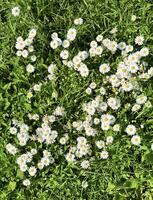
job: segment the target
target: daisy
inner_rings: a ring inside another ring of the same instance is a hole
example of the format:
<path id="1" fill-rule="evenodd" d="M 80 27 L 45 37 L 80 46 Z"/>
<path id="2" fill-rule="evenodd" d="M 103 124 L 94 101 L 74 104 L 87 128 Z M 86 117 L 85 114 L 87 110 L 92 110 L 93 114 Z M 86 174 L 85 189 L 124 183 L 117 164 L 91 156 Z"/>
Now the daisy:
<path id="1" fill-rule="evenodd" d="M 138 97 L 137 95 L 136 102 L 136 103 L 140 105 L 145 103 L 147 100 L 147 96 L 143 95 L 139 95 Z"/>
<path id="2" fill-rule="evenodd" d="M 34 66 L 30 64 L 29 63 L 26 67 L 27 72 L 29 73 L 33 73 L 35 70 Z"/>
<path id="3" fill-rule="evenodd" d="M 95 143 L 98 148 L 101 149 L 104 147 L 105 147 L 105 142 L 101 140 L 97 141 Z"/>
<path id="4" fill-rule="evenodd" d="M 17 16 L 19 16 L 20 12 L 20 8 L 19 7 L 15 7 L 13 8 L 12 9 L 12 15 L 16 17 Z"/>
<path id="5" fill-rule="evenodd" d="M 71 45 L 70 44 L 69 40 L 65 40 L 62 42 L 62 46 L 65 48 L 67 48 Z"/>
<path id="6" fill-rule="evenodd" d="M 97 43 L 98 42 L 101 42 L 103 40 L 103 36 L 102 35 L 98 35 L 96 38 Z"/>
<path id="7" fill-rule="evenodd" d="M 144 37 L 140 35 L 141 36 L 137 36 L 135 39 L 135 43 L 139 45 L 142 45 L 144 41 Z"/>
<path id="8" fill-rule="evenodd" d="M 65 60 L 66 58 L 67 60 L 69 56 L 69 52 L 67 50 L 63 50 L 62 52 L 61 50 L 60 57 Z"/>
<path id="9" fill-rule="evenodd" d="M 36 168 L 32 166 L 33 167 L 30 167 L 28 171 L 30 176 L 34 176 L 36 174 L 37 170 Z"/>
<path id="10" fill-rule="evenodd" d="M 76 37 L 76 29 L 74 28 L 70 28 L 67 33 L 67 38 L 69 41 L 73 41 Z"/>
<path id="11" fill-rule="evenodd" d="M 110 68 L 108 64 L 101 64 L 99 68 L 100 73 L 104 74 L 110 71 Z"/>
<path id="12" fill-rule="evenodd" d="M 84 170 L 85 169 L 89 168 L 90 164 L 91 163 L 87 160 L 85 160 L 81 162 L 81 166 Z"/>
<path id="13" fill-rule="evenodd" d="M 52 49 L 56 49 L 58 46 L 59 45 L 57 40 L 53 40 L 50 42 L 50 46 Z"/>
<path id="14" fill-rule="evenodd" d="M 82 18 L 78 18 L 74 20 L 74 24 L 77 25 L 82 25 L 83 23 L 83 19 Z"/>
<path id="15" fill-rule="evenodd" d="M 31 184 L 29 179 L 25 179 L 24 181 L 23 179 L 23 185 L 25 186 L 29 186 Z"/>
<path id="16" fill-rule="evenodd" d="M 143 57 L 145 57 L 149 55 L 149 48 L 144 47 L 144 49 L 143 47 L 140 51 L 140 55 Z"/>
<path id="17" fill-rule="evenodd" d="M 137 18 L 136 15 L 132 15 L 131 17 L 131 21 L 134 22 L 136 19 Z"/>
<path id="18" fill-rule="evenodd" d="M 136 127 L 133 125 L 128 125 L 125 130 L 128 135 L 134 135 L 136 132 Z"/>
<path id="19" fill-rule="evenodd" d="M 109 155 L 107 151 L 103 151 L 100 153 L 100 157 L 103 159 L 106 159 L 110 156 Z"/>
<path id="20" fill-rule="evenodd" d="M 141 140 L 140 136 L 136 135 L 134 135 L 131 139 L 132 144 L 136 145 L 140 145 L 141 141 Z"/>

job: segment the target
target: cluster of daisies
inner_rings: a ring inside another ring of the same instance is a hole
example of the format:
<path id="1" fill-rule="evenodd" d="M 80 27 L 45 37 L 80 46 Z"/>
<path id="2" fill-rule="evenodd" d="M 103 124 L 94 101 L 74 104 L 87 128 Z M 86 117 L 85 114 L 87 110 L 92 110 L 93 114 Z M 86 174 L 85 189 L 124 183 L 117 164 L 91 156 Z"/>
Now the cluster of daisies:
<path id="1" fill-rule="evenodd" d="M 146 81 L 153 76 L 153 67 L 148 68 L 148 63 L 144 60 L 149 54 L 149 49 L 146 47 L 141 47 L 144 42 L 144 38 L 141 34 L 135 38 L 135 45 L 127 44 L 123 41 L 118 43 L 114 40 L 105 37 L 101 34 L 97 35 L 96 39 L 90 42 L 90 46 L 88 50 L 80 51 L 74 56 L 72 56 L 70 50 L 68 52 L 68 47 L 70 46 L 70 42 L 74 40 L 77 34 L 77 30 L 73 27 L 68 30 L 66 38 L 69 41 L 66 46 L 63 44 L 62 40 L 57 37 L 57 43 L 56 48 L 60 46 L 64 48 L 59 55 L 64 65 L 79 72 L 82 77 L 87 77 L 90 72 L 87 66 L 87 60 L 93 57 L 102 57 L 107 54 L 112 56 L 116 53 L 121 55 L 116 63 L 110 63 L 106 58 L 107 62 L 103 62 L 95 68 L 102 78 L 102 85 L 98 90 L 99 94 L 90 101 L 85 103 L 82 108 L 84 118 L 86 119 L 72 122 L 72 127 L 82 135 L 90 138 L 90 136 L 95 137 L 95 145 L 102 150 L 99 154 L 101 158 L 106 159 L 109 155 L 107 148 L 114 141 L 113 135 L 107 135 L 106 133 L 111 130 L 111 133 L 122 131 L 124 128 L 124 132 L 131 136 L 132 136 L 131 141 L 133 145 L 140 145 L 141 139 L 138 133 L 140 131 L 138 125 L 129 124 L 122 127 L 122 124 L 116 123 L 118 115 L 123 107 L 134 113 L 143 108 L 144 107 L 148 108 L 152 106 L 146 95 L 143 93 L 141 85 L 142 81 Z M 70 145 L 69 152 L 65 155 L 67 162 L 74 162 L 83 156 L 90 156 L 92 149 L 86 138 L 82 137 L 76 139 L 75 147 Z M 95 89 L 97 90 L 97 83 L 93 81 L 85 91 L 87 94 L 91 95 Z M 122 102 L 121 94 L 125 94 L 128 101 L 129 93 L 131 91 L 132 102 L 125 105 Z M 86 168 L 90 166 L 89 160 L 84 160 L 81 166 L 85 166 L 86 162 Z M 100 133 L 99 128 L 101 131 L 101 136 L 105 139 L 101 140 L 96 140 Z M 117 29 L 113 28 L 110 33 L 116 35 Z M 133 16 L 131 20 L 134 21 L 137 19 Z M 51 44 L 51 49 L 55 49 L 52 45 Z M 81 141 L 81 145 L 78 145 L 79 141 Z"/>
<path id="2" fill-rule="evenodd" d="M 142 82 L 150 79 L 153 75 L 153 67 L 149 68 L 149 64 L 145 61 L 149 53 L 149 49 L 143 45 L 145 39 L 142 35 L 135 37 L 135 45 L 127 44 L 123 41 L 118 43 L 114 40 L 105 37 L 101 34 L 97 35 L 95 39 L 89 43 L 87 49 L 75 52 L 75 55 L 72 55 L 70 48 L 75 41 L 77 34 L 77 30 L 76 26 L 83 24 L 83 18 L 74 19 L 74 26 L 68 30 L 64 39 L 61 39 L 56 31 L 51 34 L 50 46 L 53 51 L 59 47 L 58 54 L 62 64 L 70 69 L 76 70 L 82 77 L 86 78 L 90 75 L 89 65 L 91 66 L 94 59 L 95 72 L 99 75 L 94 79 L 93 77 L 89 85 L 85 90 L 86 95 L 90 97 L 90 101 L 85 101 L 79 108 L 80 113 L 75 121 L 69 121 L 70 124 L 61 124 L 63 127 L 60 133 L 54 128 L 58 127 L 58 117 L 64 118 L 66 114 L 65 107 L 57 106 L 52 115 L 44 115 L 43 117 L 38 114 L 28 113 L 29 122 L 35 121 L 38 125 L 33 131 L 33 127 L 13 119 L 13 125 L 8 132 L 16 136 L 15 144 L 8 143 L 6 146 L 7 152 L 16 157 L 16 162 L 20 170 L 26 175 L 23 177 L 30 177 L 23 181 L 23 185 L 30 186 L 30 179 L 37 174 L 38 170 L 42 170 L 55 162 L 54 152 L 50 151 L 54 146 L 59 148 L 56 153 L 62 155 L 68 163 L 72 163 L 79 164 L 84 169 L 88 169 L 96 157 L 104 160 L 108 158 L 111 154 L 110 150 L 115 140 L 115 136 L 121 133 L 131 137 L 131 145 L 140 145 L 142 141 L 141 132 L 143 125 L 139 125 L 133 120 L 129 121 L 125 120 L 124 123 L 120 118 L 120 114 L 123 109 L 134 114 L 146 107 L 148 108 L 152 107 L 151 103 L 146 95 L 143 91 Z M 28 36 L 24 41 L 22 37 L 17 38 L 15 47 L 17 50 L 16 55 L 27 58 L 30 52 L 34 51 L 33 45 L 33 40 L 36 35 L 36 29 L 31 29 Z M 47 68 L 48 74 L 45 80 L 50 81 L 55 80 L 59 70 L 58 64 L 53 61 Z M 32 85 L 26 96 L 30 99 L 33 95 L 33 91 L 40 92 L 43 82 Z M 113 57 L 116 52 L 118 55 L 116 61 L 110 64 L 110 59 L 106 58 L 106 55 Z M 29 63 L 26 68 L 27 72 L 34 73 L 35 67 Z M 98 63 L 96 67 L 96 61 L 104 57 L 105 62 Z M 31 62 L 36 61 L 36 55 L 31 55 Z M 115 35 L 118 29 L 114 28 L 110 33 Z M 83 182 L 83 187 L 87 187 L 87 183 Z M 17 9 L 13 11 L 17 17 Z M 101 82 L 97 81 L 97 77 L 100 77 Z M 52 97 L 58 96 L 55 92 Z M 136 20 L 133 15 L 132 21 Z M 153 145 L 150 146 L 153 150 Z M 40 123 L 42 117 L 42 123 Z"/>
<path id="3" fill-rule="evenodd" d="M 6 149 L 8 153 L 14 156 L 16 155 L 16 163 L 18 164 L 19 168 L 24 174 L 29 176 L 32 177 L 36 174 L 38 170 L 43 170 L 43 169 L 51 164 L 53 164 L 55 160 L 51 153 L 47 148 L 49 145 L 53 145 L 55 143 L 58 136 L 58 132 L 53 128 L 52 129 L 53 123 L 57 121 L 60 116 L 61 118 L 64 114 L 65 116 L 65 111 L 63 107 L 57 106 L 55 110 L 52 115 L 47 115 L 43 116 L 41 126 L 36 128 L 34 133 L 31 129 L 31 127 L 26 124 L 15 119 L 12 120 L 13 127 L 12 125 L 9 130 L 10 134 L 16 136 L 17 140 L 15 138 L 14 143 L 14 144 L 9 143 L 6 145 Z M 28 113 L 28 117 L 30 121 L 35 121 L 39 122 L 41 117 L 37 114 Z M 22 184 L 26 186 L 30 185 L 30 179 L 25 179 Z M 46 147 L 46 149 L 39 149 L 39 144 L 44 144 Z M 62 143 L 63 137 L 62 135 L 60 142 L 61 143 Z M 24 150 L 28 147 L 29 150 Z M 28 145 L 31 144 L 31 146 Z M 37 159 L 37 164 L 36 162 Z"/>
<path id="4" fill-rule="evenodd" d="M 22 36 L 17 37 L 15 47 L 17 49 L 16 54 L 19 58 L 20 57 L 26 58 L 33 52 L 34 52 L 33 42 L 36 35 L 36 29 L 31 29 L 28 34 L 28 37 L 24 40 Z M 27 66 L 26 64 L 26 71 L 29 73 L 33 73 L 35 70 L 35 68 L 30 62 Z M 30 60 L 31 63 L 32 61 L 32 63 L 36 61 L 37 57 L 35 55 L 31 55 Z"/>

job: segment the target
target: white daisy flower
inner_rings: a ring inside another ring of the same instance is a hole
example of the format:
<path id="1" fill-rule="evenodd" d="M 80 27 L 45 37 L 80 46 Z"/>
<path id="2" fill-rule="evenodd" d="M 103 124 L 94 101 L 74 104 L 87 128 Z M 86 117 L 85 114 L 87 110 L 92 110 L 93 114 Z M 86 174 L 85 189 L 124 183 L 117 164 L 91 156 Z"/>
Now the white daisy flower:
<path id="1" fill-rule="evenodd" d="M 110 70 L 110 68 L 108 64 L 101 64 L 99 68 L 100 73 L 104 74 L 109 72 Z"/>
<path id="2" fill-rule="evenodd" d="M 23 179 L 23 185 L 25 186 L 29 186 L 31 184 L 29 179 L 25 179 L 24 181 Z"/>
<path id="3" fill-rule="evenodd" d="M 137 19 L 136 15 L 132 15 L 131 17 L 131 21 L 134 21 L 132 22 L 136 21 L 136 17 Z"/>
<path id="4" fill-rule="evenodd" d="M 100 153 L 100 157 L 103 159 L 106 159 L 110 156 L 109 155 L 107 151 L 103 151 Z"/>
<path id="5" fill-rule="evenodd" d="M 20 15 L 20 8 L 19 7 L 16 7 L 12 8 L 12 15 L 15 16 L 15 17 Z"/>
<path id="6" fill-rule="evenodd" d="M 37 170 L 33 165 L 32 167 L 30 167 L 28 171 L 30 176 L 34 176 L 36 174 Z"/>
<path id="7" fill-rule="evenodd" d="M 136 132 L 136 127 L 133 125 L 128 125 L 125 130 L 125 132 L 129 135 L 134 135 Z"/>
<path id="8" fill-rule="evenodd" d="M 57 40 L 53 40 L 50 42 L 50 46 L 52 49 L 56 49 L 59 45 Z"/>
<path id="9" fill-rule="evenodd" d="M 101 42 L 103 40 L 103 36 L 102 35 L 98 35 L 96 38 L 97 43 L 98 42 Z"/>
<path id="10" fill-rule="evenodd" d="M 65 40 L 62 42 L 62 46 L 65 48 L 67 48 L 71 45 L 70 44 L 69 40 Z"/>
<path id="11" fill-rule="evenodd" d="M 70 28 L 67 33 L 67 38 L 69 41 L 73 41 L 76 37 L 76 35 L 77 33 L 75 28 Z"/>
<path id="12" fill-rule="evenodd" d="M 136 135 L 132 136 L 131 140 L 132 144 L 136 145 L 140 145 L 141 141 L 141 140 L 140 136 Z"/>
<path id="13" fill-rule="evenodd" d="M 90 164 L 91 163 L 87 160 L 85 160 L 81 162 L 81 166 L 84 170 L 85 169 L 89 168 Z"/>
<path id="14" fill-rule="evenodd" d="M 61 50 L 60 57 L 65 60 L 66 58 L 67 60 L 69 56 L 69 52 L 67 50 L 63 50 L 62 52 Z"/>
<path id="15" fill-rule="evenodd" d="M 137 36 L 135 39 L 135 43 L 139 45 L 142 45 L 144 41 L 144 37 L 140 35 L 141 36 Z"/>
<path id="16" fill-rule="evenodd" d="M 83 19 L 82 18 L 78 18 L 74 20 L 74 24 L 77 25 L 82 25 L 83 23 Z"/>
<path id="17" fill-rule="evenodd" d="M 29 73 L 33 73 L 35 70 L 34 66 L 30 64 L 29 63 L 26 67 L 27 72 Z"/>

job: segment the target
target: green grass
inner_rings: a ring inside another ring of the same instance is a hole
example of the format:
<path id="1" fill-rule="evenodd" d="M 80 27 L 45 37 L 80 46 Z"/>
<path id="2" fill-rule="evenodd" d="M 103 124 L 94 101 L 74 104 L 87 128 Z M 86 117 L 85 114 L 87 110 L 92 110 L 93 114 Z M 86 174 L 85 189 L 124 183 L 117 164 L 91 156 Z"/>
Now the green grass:
<path id="1" fill-rule="evenodd" d="M 153 1 L 137 0 L 82 0 L 78 1 L 74 0 L 18 0 L 14 1 L 10 0 L 0 0 L 0 200 L 86 200 L 112 200 L 138 200 L 142 199 L 147 200 L 153 200 L 153 153 L 148 154 L 150 146 L 149 142 L 153 141 L 152 135 L 153 131 L 153 113 L 152 109 L 144 112 L 137 120 L 139 124 L 146 124 L 143 131 L 144 139 L 144 145 L 138 148 L 130 145 L 123 133 L 122 140 L 118 135 L 111 151 L 111 156 L 107 161 L 100 160 L 96 160 L 92 165 L 90 170 L 85 171 L 76 166 L 68 166 L 64 159 L 59 158 L 58 162 L 33 179 L 32 184 L 28 190 L 22 184 L 22 176 L 18 170 L 14 159 L 6 153 L 5 145 L 10 141 L 10 135 L 8 132 L 12 118 L 16 118 L 22 121 L 26 115 L 30 112 L 41 114 L 50 114 L 57 104 L 64 106 L 67 113 L 65 119 L 61 123 L 71 122 L 76 119 L 80 113 L 80 107 L 84 101 L 91 100 L 84 92 L 88 84 L 94 79 L 99 86 L 102 82 L 95 74 L 94 66 L 90 66 L 91 70 L 90 78 L 86 79 L 81 79 L 79 74 L 74 71 L 69 70 L 60 64 L 56 55 L 50 48 L 49 44 L 51 32 L 58 32 L 61 37 L 65 37 L 66 31 L 72 26 L 74 18 L 81 17 L 84 19 L 85 23 L 79 28 L 77 40 L 74 45 L 75 48 L 84 49 L 97 34 L 102 33 L 107 37 L 108 32 L 116 26 L 118 30 L 117 37 L 118 41 L 126 41 L 133 44 L 135 36 L 140 34 L 144 35 L 146 44 L 150 49 L 149 63 L 153 62 Z M 21 62 L 14 53 L 14 46 L 17 36 L 26 36 L 30 28 L 37 28 L 37 35 L 34 44 L 36 55 L 38 59 L 35 76 L 26 76 L 24 70 L 24 62 Z M 43 87 L 41 93 L 35 94 L 31 104 L 27 99 L 26 94 L 33 84 L 44 79 L 48 72 L 44 70 L 54 59 L 59 63 L 59 68 L 57 81 Z M 148 82 L 144 83 L 143 87 L 150 101 L 153 102 L 152 79 Z M 18 18 L 11 15 L 11 8 L 19 5 L 21 9 L 21 14 Z M 54 90 L 58 92 L 59 96 L 56 100 L 52 99 L 51 95 Z M 82 188 L 81 183 L 84 179 L 87 181 L 89 186 L 85 189 Z M 137 20 L 133 23 L 130 18 L 133 14 L 137 16 Z"/>

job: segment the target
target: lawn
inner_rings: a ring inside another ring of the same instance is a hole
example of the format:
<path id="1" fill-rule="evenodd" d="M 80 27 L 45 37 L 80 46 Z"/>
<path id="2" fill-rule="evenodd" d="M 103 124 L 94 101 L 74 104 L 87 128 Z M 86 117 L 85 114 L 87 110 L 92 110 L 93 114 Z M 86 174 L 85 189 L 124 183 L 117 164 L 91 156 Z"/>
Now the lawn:
<path id="1" fill-rule="evenodd" d="M 46 0 L 0 0 L 0 200 L 140 200 L 153 200 L 153 195 L 153 93 L 153 0 L 147 0 Z M 115 75 L 116 82 L 111 75 Z"/>

